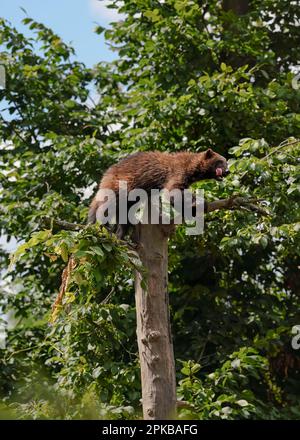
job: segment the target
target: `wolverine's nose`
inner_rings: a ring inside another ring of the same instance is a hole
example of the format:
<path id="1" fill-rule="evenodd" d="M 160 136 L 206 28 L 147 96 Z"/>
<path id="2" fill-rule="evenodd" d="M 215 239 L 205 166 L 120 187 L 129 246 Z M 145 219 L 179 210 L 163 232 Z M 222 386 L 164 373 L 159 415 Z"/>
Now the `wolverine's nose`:
<path id="1" fill-rule="evenodd" d="M 228 168 L 224 170 L 223 175 L 226 176 L 229 174 L 230 174 L 230 172 Z"/>

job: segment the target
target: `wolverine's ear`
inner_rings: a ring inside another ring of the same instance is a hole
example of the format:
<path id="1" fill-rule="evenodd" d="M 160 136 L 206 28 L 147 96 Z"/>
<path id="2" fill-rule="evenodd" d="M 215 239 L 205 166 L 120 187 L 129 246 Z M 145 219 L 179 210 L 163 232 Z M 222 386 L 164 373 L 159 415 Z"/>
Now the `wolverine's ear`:
<path id="1" fill-rule="evenodd" d="M 214 153 L 212 149 L 210 147 L 209 149 L 205 151 L 205 159 L 209 159 L 213 157 Z"/>

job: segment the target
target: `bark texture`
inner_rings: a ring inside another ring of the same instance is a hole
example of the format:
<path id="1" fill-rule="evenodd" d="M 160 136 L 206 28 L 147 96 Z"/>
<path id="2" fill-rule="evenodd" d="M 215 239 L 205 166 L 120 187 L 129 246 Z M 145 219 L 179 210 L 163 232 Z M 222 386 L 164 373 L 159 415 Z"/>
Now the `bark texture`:
<path id="1" fill-rule="evenodd" d="M 136 273 L 136 290 L 137 332 L 141 371 L 143 414 L 145 420 L 165 420 L 175 417 L 176 407 L 176 388 L 174 356 L 169 314 L 168 281 L 168 237 L 173 227 L 171 226 L 145 224 L 137 226 L 139 253 L 141 260 L 146 271 L 145 277 L 146 285 L 142 282 L 142 277 L 140 273 Z"/>

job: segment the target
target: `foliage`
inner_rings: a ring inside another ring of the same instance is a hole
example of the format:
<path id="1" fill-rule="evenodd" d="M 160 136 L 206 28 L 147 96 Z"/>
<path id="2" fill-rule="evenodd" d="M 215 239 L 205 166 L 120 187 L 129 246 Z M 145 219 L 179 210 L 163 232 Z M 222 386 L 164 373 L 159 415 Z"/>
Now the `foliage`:
<path id="1" fill-rule="evenodd" d="M 238 352 L 234 352 L 224 364 L 202 380 L 197 377 L 196 373 L 201 369 L 201 365 L 190 361 L 185 363 L 181 371 L 186 378 L 180 380 L 178 394 L 192 404 L 181 413 L 181 417 L 204 419 L 257 419 L 264 418 L 267 414 L 269 419 L 284 419 L 288 416 L 297 419 L 299 418 L 299 409 L 294 408 L 292 412 L 286 410 L 282 397 L 281 390 L 271 379 L 266 358 L 259 355 L 256 350 L 252 348 L 242 347 Z M 271 409 L 267 408 L 266 397 L 272 404 Z M 279 406 L 284 408 L 279 410 Z M 264 395 L 267 391 L 268 396 Z"/>
<path id="2" fill-rule="evenodd" d="M 182 409 L 179 416 L 205 419 L 276 418 L 299 418 L 299 353 L 291 347 L 291 330 L 299 321 L 299 176 L 300 92 L 292 71 L 300 62 L 297 2 L 251 0 L 249 12 L 240 16 L 225 9 L 221 1 L 127 0 L 110 2 L 125 14 L 125 19 L 113 24 L 108 30 L 97 29 L 118 53 L 118 59 L 110 64 L 100 63 L 90 70 L 74 59 L 74 51 L 49 29 L 27 17 L 23 22 L 31 29 L 32 37 L 25 37 L 4 20 L 0 21 L 0 62 L 6 65 L 7 85 L 0 93 L 1 104 L 0 145 L 0 235 L 17 241 L 19 246 L 9 266 L 9 255 L 4 246 L 0 253 L 0 268 L 3 278 L 0 287 L 0 301 L 7 348 L 0 351 L 1 416 L 15 418 L 140 418 L 140 388 L 135 327 L 133 272 L 141 269 L 135 254 L 126 244 L 97 226 L 62 232 L 54 224 L 44 229 L 43 217 L 83 224 L 95 184 L 108 166 L 128 153 L 147 149 L 199 151 L 210 146 L 230 159 L 231 174 L 222 182 L 204 181 L 194 187 L 204 188 L 207 200 L 239 195 L 259 198 L 270 213 L 265 218 L 248 211 L 221 211 L 208 214 L 204 236 L 186 236 L 183 227 L 179 227 L 169 246 L 169 287 L 179 396 L 190 403 L 190 408 Z M 51 312 L 59 290 L 62 272 L 71 254 L 74 260 L 65 295 Z"/>

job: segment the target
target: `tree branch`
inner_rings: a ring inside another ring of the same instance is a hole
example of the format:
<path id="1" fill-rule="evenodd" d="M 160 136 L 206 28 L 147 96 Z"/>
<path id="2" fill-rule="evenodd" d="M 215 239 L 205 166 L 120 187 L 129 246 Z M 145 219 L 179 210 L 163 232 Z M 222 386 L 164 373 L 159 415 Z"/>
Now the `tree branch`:
<path id="1" fill-rule="evenodd" d="M 279 150 L 283 148 L 291 146 L 295 144 L 300 144 L 300 139 L 296 139 L 296 140 L 289 142 L 284 141 L 277 147 L 272 150 L 267 155 L 260 159 L 263 160 L 264 160 L 269 157 L 275 153 Z"/>
<path id="2" fill-rule="evenodd" d="M 65 221 L 48 217 L 43 217 L 42 220 L 43 224 L 45 224 L 45 226 L 52 228 L 52 227 L 56 227 L 60 229 L 67 230 L 71 230 L 75 231 L 77 230 L 84 229 L 87 225 L 72 223 Z"/>
<path id="3" fill-rule="evenodd" d="M 47 227 L 52 229 L 54 227 L 61 230 L 79 231 L 84 229 L 92 225 L 90 224 L 81 224 L 73 223 L 57 219 L 55 219 L 48 217 L 42 217 L 42 224 L 43 224 Z M 125 245 L 129 247 L 134 250 L 136 249 L 136 246 L 128 241 L 120 239 L 118 241 L 120 244 Z M 106 242 L 106 239 L 101 240 Z"/>
<path id="4" fill-rule="evenodd" d="M 205 211 L 207 213 L 217 210 L 225 209 L 230 210 L 245 210 L 249 211 L 256 212 L 263 216 L 267 216 L 270 214 L 256 203 L 262 200 L 261 199 L 240 197 L 241 196 L 234 196 L 227 199 L 221 199 L 210 202 L 207 203 Z M 87 227 L 89 225 L 73 223 L 61 220 L 48 217 L 43 217 L 42 221 L 45 226 L 51 228 L 56 227 L 59 229 L 75 231 L 81 230 Z M 124 240 L 119 240 L 125 244 L 130 244 Z"/>
<path id="5" fill-rule="evenodd" d="M 222 199 L 207 203 L 206 210 L 207 213 L 217 210 L 223 209 L 234 210 L 238 209 L 250 211 L 259 213 L 260 215 L 267 216 L 270 214 L 258 205 L 254 204 L 260 201 L 259 199 L 251 198 L 247 198 L 238 196 L 234 196 L 227 199 Z"/>

